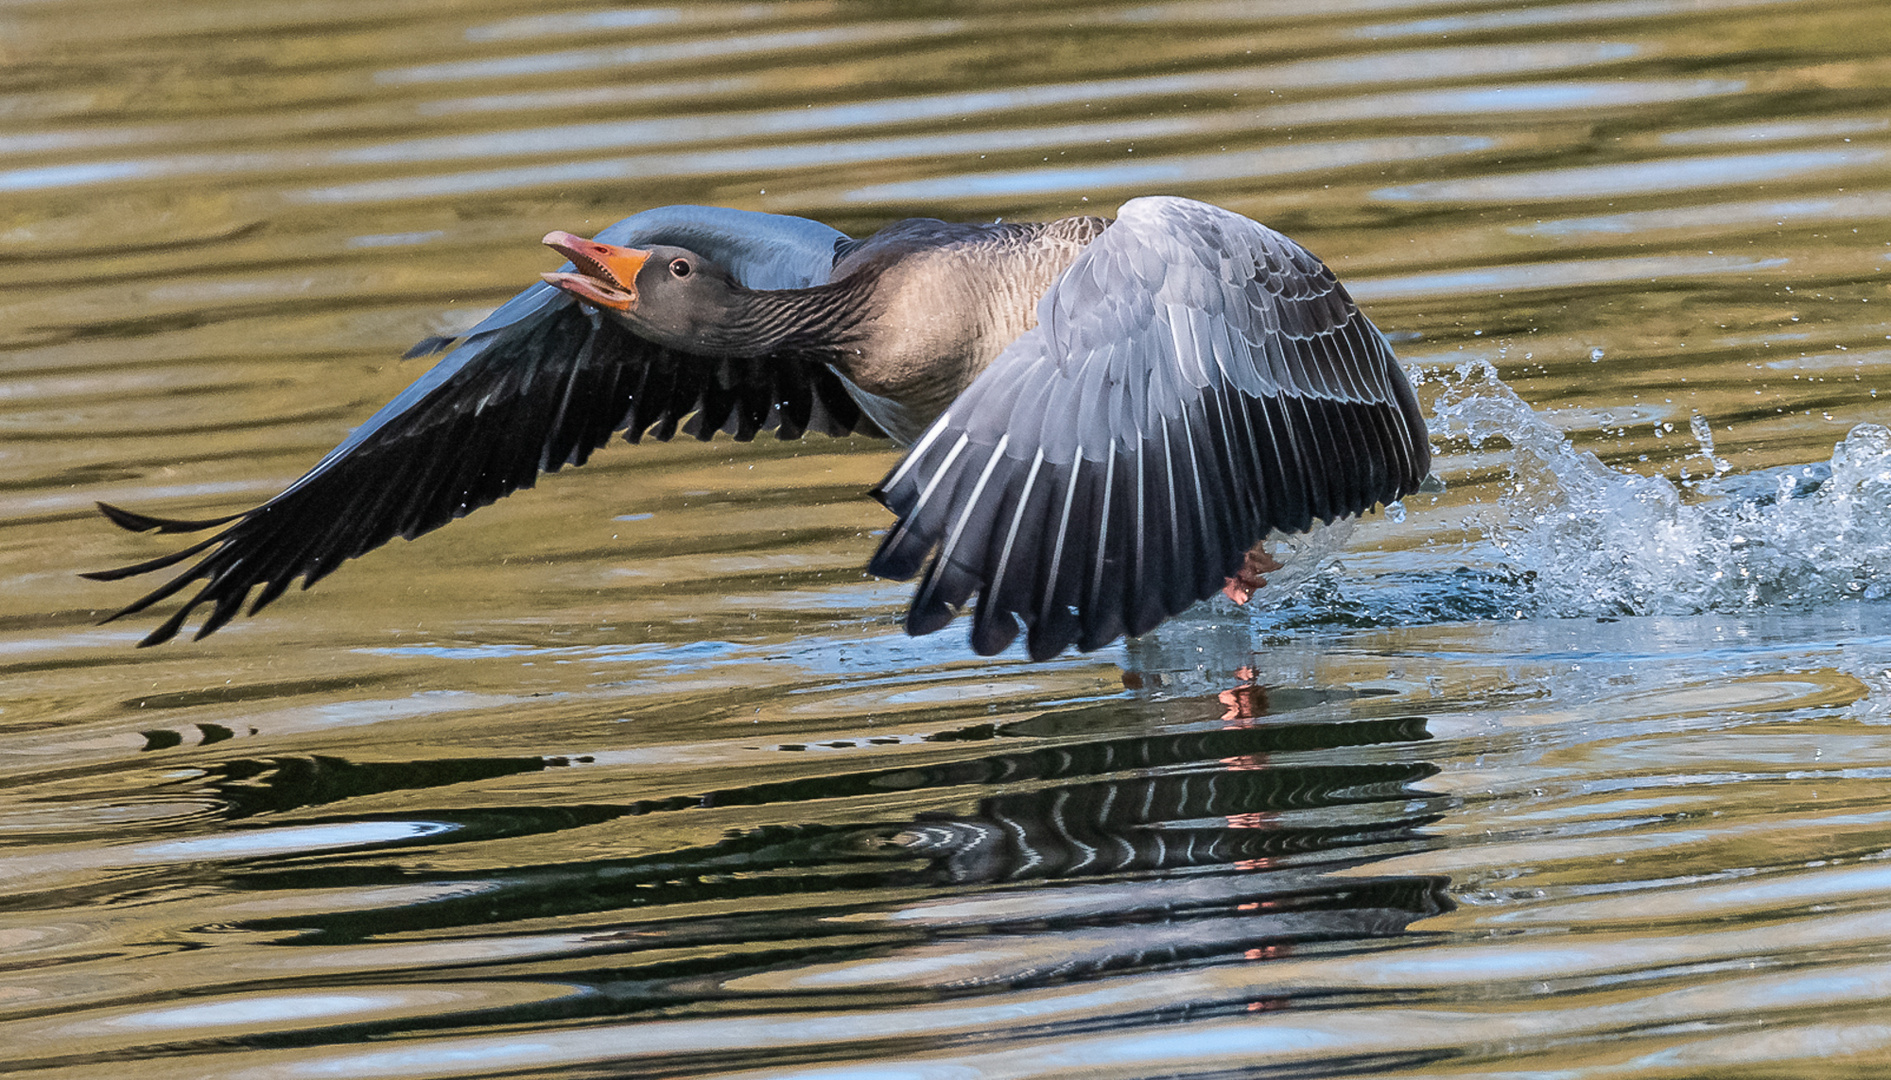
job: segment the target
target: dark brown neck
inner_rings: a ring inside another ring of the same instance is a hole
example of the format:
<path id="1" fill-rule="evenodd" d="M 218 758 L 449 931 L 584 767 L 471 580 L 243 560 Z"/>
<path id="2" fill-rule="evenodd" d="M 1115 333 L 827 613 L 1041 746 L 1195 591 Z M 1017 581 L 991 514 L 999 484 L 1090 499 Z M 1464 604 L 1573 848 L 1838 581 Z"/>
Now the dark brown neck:
<path id="1" fill-rule="evenodd" d="M 841 282 L 801 289 L 773 290 L 736 290 L 728 319 L 717 326 L 705 344 L 715 351 L 737 356 L 799 355 L 828 362 L 855 353 L 860 344 L 870 285 L 859 273 Z"/>

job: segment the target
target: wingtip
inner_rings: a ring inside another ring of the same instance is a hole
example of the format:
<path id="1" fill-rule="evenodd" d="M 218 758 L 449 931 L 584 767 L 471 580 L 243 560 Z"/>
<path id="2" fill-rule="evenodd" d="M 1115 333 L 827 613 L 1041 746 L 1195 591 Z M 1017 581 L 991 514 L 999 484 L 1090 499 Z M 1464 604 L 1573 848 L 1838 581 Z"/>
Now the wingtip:
<path id="1" fill-rule="evenodd" d="M 1080 619 L 1073 609 L 1060 605 L 1051 605 L 1030 625 L 1026 641 L 1028 653 L 1033 661 L 1040 662 L 1054 658 L 1077 641 L 1081 630 Z"/>
<path id="2" fill-rule="evenodd" d="M 416 359 L 446 351 L 454 342 L 459 340 L 458 336 L 437 335 L 424 338 L 402 354 L 401 360 Z"/>
<path id="3" fill-rule="evenodd" d="M 982 656 L 992 656 L 1001 653 L 1015 641 L 1019 634 L 1021 627 L 1015 614 L 1006 610 L 988 610 L 991 600 L 982 597 L 973 619 L 970 640 L 974 652 Z"/>
<path id="4" fill-rule="evenodd" d="M 1063 640 L 1048 640 L 1040 642 L 1037 637 L 1027 635 L 1027 651 L 1031 661 L 1041 663 L 1058 657 L 1071 642 Z"/>
<path id="5" fill-rule="evenodd" d="M 163 644 L 173 639 L 176 635 L 177 629 L 167 624 L 158 628 L 138 641 L 135 647 L 140 649 L 152 647 Z"/>
<path id="6" fill-rule="evenodd" d="M 95 505 L 103 516 L 119 527 L 128 531 L 142 533 L 148 532 L 173 533 L 193 532 L 226 524 L 242 517 L 243 513 L 208 519 L 178 519 L 164 518 L 131 511 L 99 500 Z"/>
<path id="7" fill-rule="evenodd" d="M 890 551 L 884 543 L 869 561 L 866 569 L 869 574 L 887 580 L 905 581 L 913 578 L 924 564 L 925 551 L 919 552 L 916 558 L 906 551 Z"/>
<path id="8" fill-rule="evenodd" d="M 133 532 L 148 532 L 160 527 L 156 519 L 121 508 L 103 501 L 97 501 L 95 505 L 99 512 L 114 524 L 123 529 Z"/>
<path id="9" fill-rule="evenodd" d="M 957 608 L 938 600 L 916 597 L 909 607 L 904 628 L 908 636 L 919 637 L 933 633 L 949 625 L 960 614 Z"/>
<path id="10" fill-rule="evenodd" d="M 169 567 L 194 555 L 219 542 L 224 534 L 218 534 L 178 551 L 140 563 L 98 571 L 81 572 L 79 576 L 96 581 L 115 581 Z M 142 609 L 134 606 L 122 613 L 129 613 Z M 178 586 L 174 582 L 169 591 L 175 591 Z"/>

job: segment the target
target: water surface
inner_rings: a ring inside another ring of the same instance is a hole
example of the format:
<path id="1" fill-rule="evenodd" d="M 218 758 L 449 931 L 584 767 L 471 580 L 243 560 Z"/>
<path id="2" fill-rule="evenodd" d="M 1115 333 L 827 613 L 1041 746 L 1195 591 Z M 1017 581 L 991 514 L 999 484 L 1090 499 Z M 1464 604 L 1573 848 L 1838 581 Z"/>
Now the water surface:
<path id="1" fill-rule="evenodd" d="M 1891 434 L 1891 10 L 1833 0 L 1059 4 L 709 3 L 672 7 L 66 0 L 0 5 L 0 1070 L 41 1077 L 900 1076 L 1858 1076 L 1891 1066 Z M 973 656 L 960 627 L 917 641 L 897 632 L 907 587 L 863 575 L 886 513 L 862 495 L 897 458 L 869 439 L 623 445 L 436 534 L 380 550 L 202 642 L 136 649 L 152 618 L 97 624 L 139 590 L 73 576 L 170 550 L 98 518 L 96 499 L 181 517 L 233 512 L 275 493 L 424 368 L 395 359 L 418 338 L 463 329 L 557 261 L 535 239 L 678 201 L 807 214 L 859 235 L 902 216 L 1022 220 L 1098 211 L 1158 191 L 1214 201 L 1286 230 L 1331 262 L 1407 359 L 1433 422 L 1441 489 L 1299 546 L 1280 587 L 1246 610 L 1215 600 L 1141 639 L 1045 663 Z"/>

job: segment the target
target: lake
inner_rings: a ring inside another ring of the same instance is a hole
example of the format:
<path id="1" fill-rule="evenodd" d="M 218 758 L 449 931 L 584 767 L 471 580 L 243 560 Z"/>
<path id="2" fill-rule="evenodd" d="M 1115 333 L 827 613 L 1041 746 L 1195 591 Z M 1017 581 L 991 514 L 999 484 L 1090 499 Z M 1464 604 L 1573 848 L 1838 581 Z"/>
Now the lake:
<path id="1" fill-rule="evenodd" d="M 0 18 L 0 1072 L 47 1078 L 773 1077 L 925 1080 L 1182 1077 L 1859 1077 L 1891 1072 L 1891 285 L 1891 7 L 1871 0 L 1390 0 L 1004 4 L 801 1 L 625 8 L 487 1 L 15 0 Z M 1141 638 L 1044 662 L 972 653 L 964 622 L 919 640 L 899 631 L 910 588 L 863 572 L 890 515 L 865 496 L 899 452 L 868 438 L 624 444 L 414 543 L 395 542 L 201 641 L 136 647 L 170 608 L 100 623 L 146 589 L 77 577 L 178 546 L 113 528 L 94 502 L 182 518 L 230 514 L 269 498 L 426 368 L 398 357 L 420 338 L 463 330 L 559 261 L 537 241 L 673 202 L 805 214 L 858 236 L 905 216 L 1043 221 L 1159 192 L 1209 200 L 1271 224 L 1323 256 L 1401 352 L 1431 423 L 1437 482 L 1398 506 L 1285 543 L 1288 569 L 1246 608 L 1217 597 Z"/>

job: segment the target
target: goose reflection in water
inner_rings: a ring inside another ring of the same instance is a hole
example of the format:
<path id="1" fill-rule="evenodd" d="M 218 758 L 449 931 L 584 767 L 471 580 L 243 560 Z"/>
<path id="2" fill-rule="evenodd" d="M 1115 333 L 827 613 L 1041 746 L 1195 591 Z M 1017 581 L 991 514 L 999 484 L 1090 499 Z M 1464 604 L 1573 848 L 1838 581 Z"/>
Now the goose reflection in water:
<path id="1" fill-rule="evenodd" d="M 917 905 L 906 917 L 938 916 L 941 926 L 969 923 L 1009 935 L 1035 923 L 1030 949 L 978 950 L 996 962 L 949 968 L 954 986 L 979 981 L 1027 982 L 1100 970 L 1238 954 L 1254 960 L 1281 956 L 1303 941 L 1360 939 L 1399 934 L 1414 920 L 1450 910 L 1445 878 L 1362 874 L 1373 850 L 1406 845 L 1436 816 L 1411 787 L 1437 771 L 1425 762 L 1358 761 L 1353 749 L 1429 739 L 1423 718 L 1290 723 L 1270 717 L 1269 689 L 1245 679 L 1234 687 L 1186 704 L 1203 713 L 1219 707 L 1219 723 L 1195 723 L 1176 733 L 1111 739 L 1055 752 L 987 758 L 1027 789 L 982 797 L 973 812 L 924 814 L 897 839 L 932 860 L 925 875 L 943 885 L 996 887 L 964 898 Z M 1025 736 L 1034 721 L 994 731 L 993 738 Z M 1033 769 L 1049 756 L 1062 767 Z"/>
<path id="2" fill-rule="evenodd" d="M 926 737 L 940 751 L 984 751 L 910 767 L 811 772 L 792 779 L 609 805 L 459 810 L 447 844 L 638 821 L 634 833 L 653 854 L 573 864 L 507 867 L 479 874 L 477 892 L 451 899 L 466 882 L 429 871 L 396 873 L 403 886 L 433 880 L 448 899 L 376 913 L 375 926 L 419 930 L 574 916 L 596 927 L 600 913 L 623 912 L 627 952 L 739 943 L 766 951 L 778 977 L 873 956 L 931 956 L 925 972 L 893 980 L 924 987 L 1027 983 L 1190 960 L 1277 957 L 1302 942 L 1358 940 L 1400 934 L 1414 920 L 1450 909 L 1443 877 L 1371 874 L 1373 858 L 1412 848 L 1446 805 L 1413 787 L 1438 771 L 1411 753 L 1430 736 L 1423 716 L 1375 716 L 1370 692 L 1267 687 L 1245 680 L 1223 691 L 1159 702 L 1140 697 L 1048 712 L 1018 722 L 951 729 Z M 251 811 L 447 783 L 546 766 L 538 759 L 358 765 L 326 759 L 320 762 L 232 762 L 223 770 L 222 795 Z M 758 978 L 752 952 L 738 950 L 692 961 L 693 977 Z M 311 885 L 307 870 L 257 874 L 270 887 Z M 334 920 L 337 932 L 353 934 L 362 923 L 354 913 Z M 711 844 L 697 841 L 706 825 L 730 830 Z"/>

